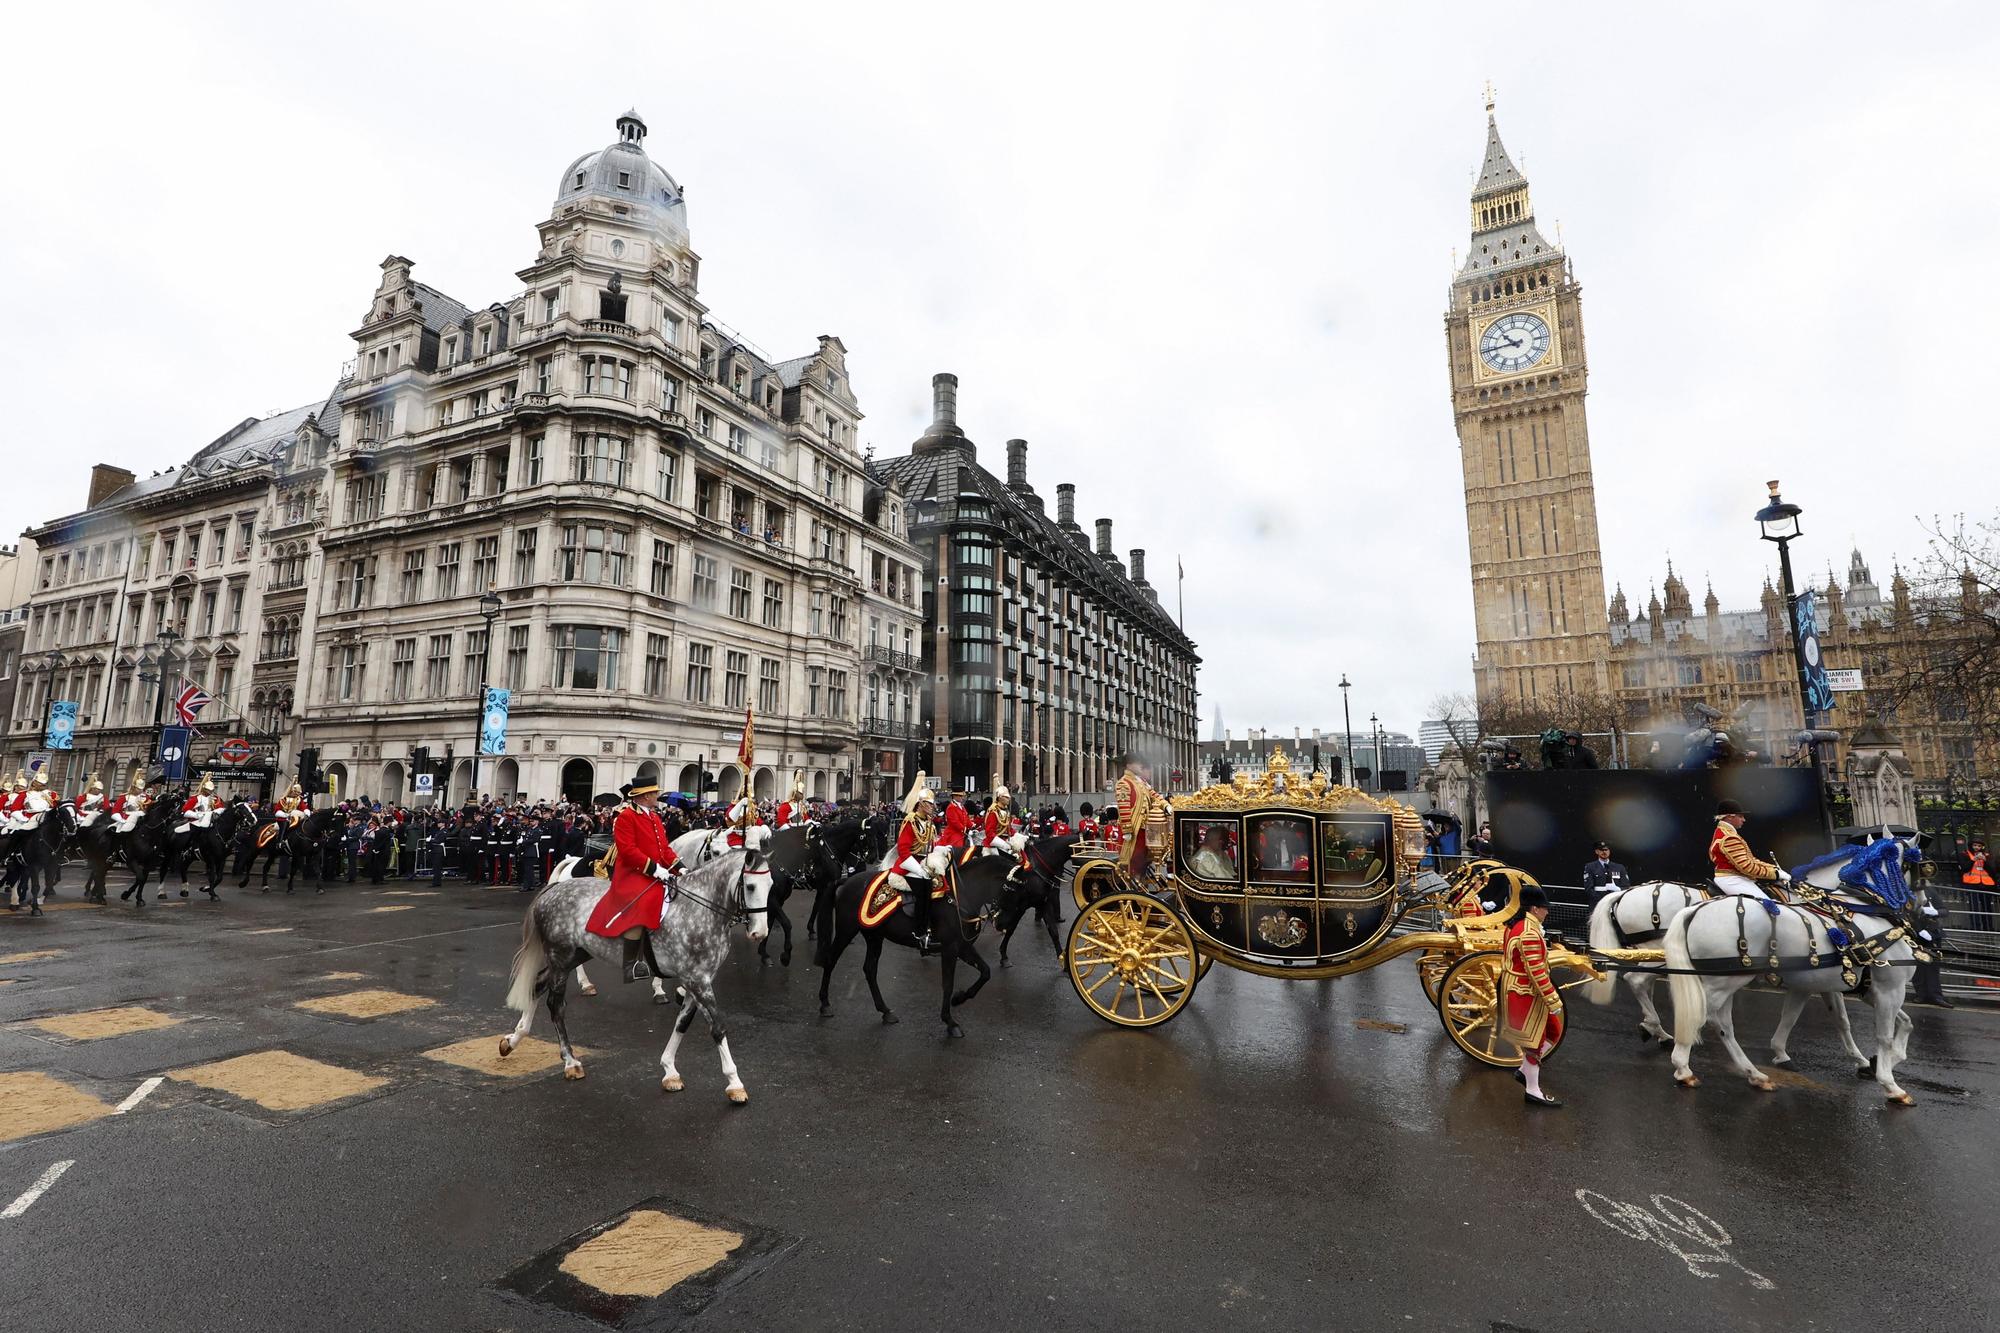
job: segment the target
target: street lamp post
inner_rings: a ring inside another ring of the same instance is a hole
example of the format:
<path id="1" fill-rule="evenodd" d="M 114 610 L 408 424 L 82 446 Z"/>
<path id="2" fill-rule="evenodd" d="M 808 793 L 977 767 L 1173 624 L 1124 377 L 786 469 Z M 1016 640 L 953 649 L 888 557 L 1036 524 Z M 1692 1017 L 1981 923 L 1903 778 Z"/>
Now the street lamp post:
<path id="1" fill-rule="evenodd" d="M 149 677 L 142 669 L 139 680 L 155 685 L 154 729 L 155 733 L 154 762 L 163 763 L 161 752 L 164 724 L 164 702 L 173 645 L 181 637 L 169 626 L 162 625 L 157 634 L 158 654 L 151 662 L 155 673 Z M 147 663 L 142 659 L 143 668 Z"/>
<path id="2" fill-rule="evenodd" d="M 1371 768 L 1376 792 L 1380 793 L 1382 789 L 1381 731 L 1378 714 L 1371 713 L 1369 720 L 1371 740 Z"/>
<path id="3" fill-rule="evenodd" d="M 480 759 L 482 746 L 487 692 L 490 687 L 490 662 L 491 642 L 494 624 L 502 609 L 502 601 L 490 583 L 488 588 L 478 601 L 478 609 L 485 622 L 485 633 L 482 642 L 481 673 L 481 686 L 476 708 L 477 721 L 471 757 L 470 783 L 468 793 L 468 799 L 476 802 L 478 798 Z M 447 774 L 446 798 L 449 799 L 450 774 Z"/>
<path id="4" fill-rule="evenodd" d="M 1345 785 L 1356 786 L 1353 773 L 1354 758 L 1352 738 L 1351 712 L 1349 705 L 1349 695 L 1350 683 L 1343 672 L 1338 688 L 1342 691 L 1346 752 L 1346 763 L 1347 771 L 1344 775 Z"/>
<path id="5" fill-rule="evenodd" d="M 1784 612 L 1794 653 L 1804 727 L 1809 734 L 1818 730 L 1818 712 L 1811 706 L 1810 672 L 1804 646 L 1798 632 L 1793 575 L 1789 555 L 1789 543 L 1803 534 L 1799 519 L 1802 508 L 1782 500 L 1777 479 L 1767 482 L 1769 502 L 1754 516 L 1760 527 L 1760 538 L 1778 546 Z M 1816 737 L 1808 737 L 1817 800 L 1821 812 L 1823 829 L 1831 841 L 1831 818 L 1826 799 L 1826 781 L 1820 743 Z"/>

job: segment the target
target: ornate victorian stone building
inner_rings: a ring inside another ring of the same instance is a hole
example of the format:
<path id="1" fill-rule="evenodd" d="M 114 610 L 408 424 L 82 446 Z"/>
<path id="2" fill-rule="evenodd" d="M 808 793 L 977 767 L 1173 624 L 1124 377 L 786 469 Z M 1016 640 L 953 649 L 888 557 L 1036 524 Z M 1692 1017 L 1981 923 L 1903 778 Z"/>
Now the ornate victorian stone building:
<path id="1" fill-rule="evenodd" d="M 18 755 L 52 697 L 84 701 L 81 740 L 130 763 L 149 749 L 152 696 L 134 688 L 144 646 L 167 626 L 177 652 L 245 727 L 281 737 L 285 771 L 308 744 L 344 794 L 406 798 L 412 748 L 452 758 L 438 794 L 456 801 L 472 789 L 482 683 L 513 691 L 506 755 L 483 761 L 478 791 L 588 797 L 640 771 L 687 791 L 712 771 L 726 800 L 742 781 L 733 762 L 746 711 L 756 712 L 754 791 L 771 796 L 797 768 L 816 798 L 863 794 L 863 750 L 910 726 L 918 566 L 895 490 L 870 483 L 854 441 L 861 414 L 838 337 L 792 360 L 774 361 L 708 314 L 680 185 L 646 154 L 644 121 L 627 113 L 613 142 L 565 167 L 519 291 L 476 309 L 416 280 L 410 259 L 389 256 L 356 330 L 353 368 L 328 402 L 240 427 L 171 474 L 94 491 L 86 511 L 36 530 L 49 570 L 29 609 L 29 672 L 7 748 Z"/>

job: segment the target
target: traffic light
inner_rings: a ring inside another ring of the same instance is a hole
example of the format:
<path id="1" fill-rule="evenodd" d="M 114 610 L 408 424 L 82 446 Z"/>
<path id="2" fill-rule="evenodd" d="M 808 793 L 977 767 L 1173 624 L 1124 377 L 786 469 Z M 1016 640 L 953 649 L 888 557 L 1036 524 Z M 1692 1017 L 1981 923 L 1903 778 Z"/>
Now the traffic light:
<path id="1" fill-rule="evenodd" d="M 412 777 L 424 775 L 430 771 L 430 752 L 428 747 L 412 747 L 410 754 L 410 768 Z"/>
<path id="2" fill-rule="evenodd" d="M 1343 784 L 1343 757 L 1337 754 L 1329 757 L 1328 764 L 1330 779 L 1335 785 Z"/>
<path id="3" fill-rule="evenodd" d="M 320 750 L 316 747 L 308 747 L 301 750 L 298 757 L 298 779 L 302 792 L 307 795 L 319 794 L 322 789 L 318 763 Z"/>

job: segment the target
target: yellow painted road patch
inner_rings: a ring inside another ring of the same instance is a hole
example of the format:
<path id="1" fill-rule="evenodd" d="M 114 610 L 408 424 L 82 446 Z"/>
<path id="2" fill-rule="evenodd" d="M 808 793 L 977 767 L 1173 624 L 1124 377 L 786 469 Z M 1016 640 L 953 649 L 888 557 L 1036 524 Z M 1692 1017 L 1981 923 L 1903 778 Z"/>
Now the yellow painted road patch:
<path id="1" fill-rule="evenodd" d="M 436 1005 L 433 999 L 380 989 L 365 989 L 358 991 L 322 997 L 297 1002 L 296 1007 L 319 1013 L 328 1013 L 351 1018 L 373 1018 Z"/>
<path id="2" fill-rule="evenodd" d="M 700 1225 L 659 1211 L 637 1211 L 618 1224 L 580 1245 L 562 1260 L 560 1271 L 608 1295 L 653 1298 L 720 1263 L 744 1242 L 740 1233 Z"/>
<path id="3" fill-rule="evenodd" d="M 52 949 L 11 953 L 0 957 L 0 965 L 7 965 L 25 963 L 62 956 L 67 951 Z"/>
<path id="4" fill-rule="evenodd" d="M 489 1037 L 477 1037 L 424 1052 L 426 1058 L 479 1073 L 502 1077 L 521 1077 L 550 1070 L 560 1064 L 560 1050 L 557 1044 L 532 1037 L 524 1038 L 510 1056 L 500 1056 L 498 1047 L 499 1033 Z M 581 1058 L 592 1053 L 579 1046 L 572 1050 Z"/>
<path id="5" fill-rule="evenodd" d="M 79 1125 L 112 1114 L 111 1106 L 48 1075 L 31 1072 L 0 1073 L 0 1143 Z"/>
<path id="6" fill-rule="evenodd" d="M 275 1111 L 305 1110 L 383 1087 L 387 1080 L 301 1057 L 283 1050 L 270 1050 L 171 1072 L 170 1077 L 234 1096 Z"/>
<path id="7" fill-rule="evenodd" d="M 77 1041 L 91 1041 L 174 1026 L 185 1020 L 141 1007 L 123 1007 L 52 1016 L 31 1020 L 26 1024 Z"/>

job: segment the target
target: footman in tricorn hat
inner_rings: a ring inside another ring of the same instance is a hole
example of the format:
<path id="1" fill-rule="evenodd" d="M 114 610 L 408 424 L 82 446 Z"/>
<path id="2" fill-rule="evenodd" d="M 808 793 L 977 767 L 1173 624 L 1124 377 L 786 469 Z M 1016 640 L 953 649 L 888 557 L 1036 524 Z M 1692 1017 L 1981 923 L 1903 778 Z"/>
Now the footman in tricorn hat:
<path id="1" fill-rule="evenodd" d="M 640 942 L 642 931 L 659 927 L 666 900 L 666 886 L 678 872 L 677 859 L 657 807 L 660 788 L 655 780 L 642 776 L 631 783 L 627 804 L 619 809 L 613 825 L 613 861 L 609 885 L 590 916 L 586 927 L 592 934 L 624 940 L 622 974 L 626 983 L 646 976 Z"/>
<path id="2" fill-rule="evenodd" d="M 1542 1059 L 1555 1046 L 1563 1031 L 1563 1003 L 1548 968 L 1542 924 L 1549 912 L 1546 892 L 1532 884 L 1521 887 L 1518 911 L 1509 922 L 1504 936 L 1503 1039 L 1518 1047 L 1523 1058 L 1519 1077 L 1525 1086 L 1528 1105 L 1558 1108 L 1563 1103 L 1543 1091 L 1540 1080 Z"/>

